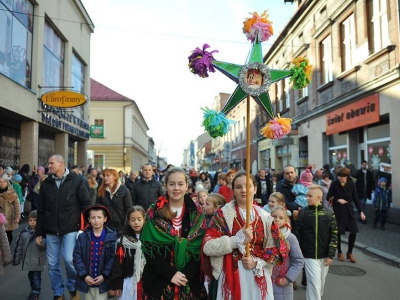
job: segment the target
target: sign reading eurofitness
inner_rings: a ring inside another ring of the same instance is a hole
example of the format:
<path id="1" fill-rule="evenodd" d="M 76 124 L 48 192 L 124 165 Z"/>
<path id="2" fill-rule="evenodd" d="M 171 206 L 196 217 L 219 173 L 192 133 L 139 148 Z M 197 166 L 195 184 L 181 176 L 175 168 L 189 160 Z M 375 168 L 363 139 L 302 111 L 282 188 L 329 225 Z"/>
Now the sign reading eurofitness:
<path id="1" fill-rule="evenodd" d="M 86 96 L 83 94 L 74 91 L 64 90 L 58 90 L 54 91 L 51 91 L 44 94 L 41 97 L 42 102 L 48 105 L 55 107 L 62 108 L 66 108 L 77 107 L 85 104 L 87 100 Z"/>

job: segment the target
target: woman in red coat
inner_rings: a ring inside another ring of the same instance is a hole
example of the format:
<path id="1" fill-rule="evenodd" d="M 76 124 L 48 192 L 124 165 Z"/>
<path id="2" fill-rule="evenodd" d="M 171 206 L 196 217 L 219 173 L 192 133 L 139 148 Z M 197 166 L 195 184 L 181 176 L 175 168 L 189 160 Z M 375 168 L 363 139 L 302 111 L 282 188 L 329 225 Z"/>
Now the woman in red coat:
<path id="1" fill-rule="evenodd" d="M 218 192 L 220 194 L 225 198 L 226 202 L 227 203 L 228 203 L 232 200 L 233 196 L 233 191 L 232 182 L 237 172 L 236 170 L 232 169 L 231 169 L 227 172 L 227 176 L 226 179 L 227 183 L 225 186 L 221 186 Z"/>

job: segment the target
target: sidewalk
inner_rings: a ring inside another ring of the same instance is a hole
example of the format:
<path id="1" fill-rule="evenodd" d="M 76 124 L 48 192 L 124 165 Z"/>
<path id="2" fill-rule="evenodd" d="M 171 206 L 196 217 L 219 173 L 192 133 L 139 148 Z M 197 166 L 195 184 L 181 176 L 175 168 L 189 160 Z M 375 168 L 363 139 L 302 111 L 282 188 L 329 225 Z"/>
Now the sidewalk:
<path id="1" fill-rule="evenodd" d="M 398 225 L 387 223 L 385 226 L 385 230 L 380 230 L 380 223 L 376 229 L 373 228 L 373 219 L 369 218 L 368 224 L 364 224 L 357 222 L 359 233 L 357 233 L 355 247 L 365 252 L 379 257 L 391 263 L 395 266 L 400 267 L 400 225 Z M 348 232 L 346 236 L 342 236 L 342 242 L 348 244 Z M 346 246 L 342 250 L 345 252 Z"/>

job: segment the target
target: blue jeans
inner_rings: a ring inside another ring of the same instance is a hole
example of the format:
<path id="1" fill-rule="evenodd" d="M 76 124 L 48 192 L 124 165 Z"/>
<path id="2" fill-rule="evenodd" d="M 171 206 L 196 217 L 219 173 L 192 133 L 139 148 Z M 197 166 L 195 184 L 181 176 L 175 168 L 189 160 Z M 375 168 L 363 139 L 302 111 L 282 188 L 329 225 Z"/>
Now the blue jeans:
<path id="1" fill-rule="evenodd" d="M 40 294 L 41 286 L 41 271 L 30 271 L 28 272 L 28 276 L 30 283 L 31 289 L 31 293 L 37 294 L 38 295 Z"/>
<path id="2" fill-rule="evenodd" d="M 55 296 L 60 296 L 64 294 L 65 287 L 66 287 L 68 291 L 75 291 L 75 283 L 77 274 L 73 264 L 73 252 L 76 240 L 77 232 L 71 232 L 71 233 L 60 235 L 55 235 L 47 234 L 46 238 L 47 242 L 47 251 L 46 249 L 48 263 L 49 267 L 49 274 L 52 286 L 53 292 Z M 66 277 L 65 286 L 62 276 L 62 272 L 60 262 L 60 255 L 61 253 L 65 263 L 66 273 Z"/>
<path id="3" fill-rule="evenodd" d="M 365 210 L 367 199 L 366 197 L 362 198 L 359 198 L 360 206 L 361 206 L 364 213 L 365 213 Z"/>

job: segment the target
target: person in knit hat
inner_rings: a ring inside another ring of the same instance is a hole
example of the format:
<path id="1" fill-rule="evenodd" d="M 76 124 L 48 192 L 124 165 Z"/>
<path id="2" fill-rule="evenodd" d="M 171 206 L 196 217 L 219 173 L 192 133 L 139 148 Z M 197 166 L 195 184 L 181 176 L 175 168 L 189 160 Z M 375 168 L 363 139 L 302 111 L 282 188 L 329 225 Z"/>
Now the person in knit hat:
<path id="1" fill-rule="evenodd" d="M 23 219 L 26 217 L 23 215 L 24 209 L 24 204 L 25 200 L 20 182 L 22 181 L 22 177 L 19 173 L 14 176 L 14 180 L 10 181 L 12 182 L 12 185 L 18 196 L 18 197 L 20 204 L 20 209 L 21 219 Z"/>
<path id="2" fill-rule="evenodd" d="M 302 172 L 298 181 L 299 183 L 294 185 L 292 189 L 292 193 L 296 196 L 295 201 L 300 207 L 305 207 L 309 204 L 307 204 L 307 199 L 306 195 L 308 191 L 308 186 L 312 185 L 313 183 L 313 175 L 310 170 L 311 169 L 307 169 Z"/>
<path id="3" fill-rule="evenodd" d="M 385 231 L 385 227 L 387 216 L 388 210 L 390 209 L 392 201 L 392 194 L 391 190 L 387 188 L 387 182 L 386 178 L 383 177 L 379 179 L 379 186 L 375 189 L 374 199 L 373 203 L 375 208 L 375 213 L 374 228 L 376 228 L 379 221 L 381 222 L 381 229 Z"/>

